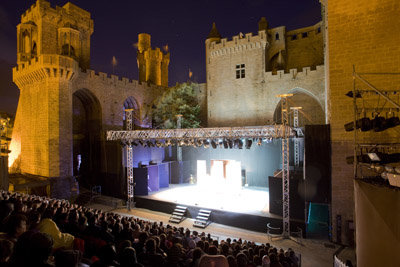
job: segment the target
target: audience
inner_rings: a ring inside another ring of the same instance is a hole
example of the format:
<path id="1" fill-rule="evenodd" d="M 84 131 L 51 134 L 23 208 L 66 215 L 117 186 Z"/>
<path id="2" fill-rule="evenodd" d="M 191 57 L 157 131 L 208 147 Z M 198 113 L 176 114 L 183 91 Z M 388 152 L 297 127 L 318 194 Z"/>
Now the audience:
<path id="1" fill-rule="evenodd" d="M 295 267 L 299 266 L 299 261 L 294 251 L 290 249 L 286 251 L 272 247 L 269 243 L 259 245 L 252 242 L 228 238 L 224 240 L 213 239 L 211 235 L 159 223 L 102 211 L 72 204 L 64 200 L 51 199 L 44 197 L 0 191 L 0 220 L 1 224 L 0 243 L 1 254 L 0 261 L 0 266 L 54 266 L 58 267 L 77 266 L 185 266 L 193 267 L 202 266 L 254 267 L 259 266 L 266 267 L 281 266 Z"/>

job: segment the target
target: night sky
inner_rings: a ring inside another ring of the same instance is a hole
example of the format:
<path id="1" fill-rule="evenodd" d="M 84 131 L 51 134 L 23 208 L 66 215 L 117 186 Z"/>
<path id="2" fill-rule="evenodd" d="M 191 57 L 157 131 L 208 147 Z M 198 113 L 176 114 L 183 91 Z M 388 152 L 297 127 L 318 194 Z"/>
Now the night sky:
<path id="1" fill-rule="evenodd" d="M 114 55 L 118 62 L 114 74 L 138 80 L 136 57 L 136 50 L 133 45 L 137 42 L 137 34 L 143 32 L 151 34 L 152 47 L 161 47 L 168 44 L 171 55 L 171 59 L 169 67 L 169 85 L 173 85 L 177 82 L 187 82 L 189 67 L 193 73 L 192 80 L 200 83 L 205 82 L 205 51 L 204 42 L 211 28 L 212 22 L 216 22 L 217 27 L 222 36 L 230 38 L 234 35 L 251 32 L 258 33 L 258 21 L 262 16 L 266 17 L 270 27 L 283 26 L 288 30 L 309 26 L 314 24 L 321 20 L 321 12 L 319 0 L 188 0 L 184 1 L 178 0 L 163 1 L 157 0 L 140 1 L 134 0 L 70 0 L 76 5 L 90 12 L 94 23 L 94 32 L 91 39 L 91 69 L 108 73 L 112 73 L 111 59 Z M 19 91 L 12 81 L 12 67 L 16 65 L 16 27 L 20 21 L 20 15 L 36 1 L 32 0 L 1 0 L 0 5 L 0 110 L 15 114 L 17 106 Z M 52 6 L 62 6 L 69 1 L 62 0 L 49 0 Z"/>

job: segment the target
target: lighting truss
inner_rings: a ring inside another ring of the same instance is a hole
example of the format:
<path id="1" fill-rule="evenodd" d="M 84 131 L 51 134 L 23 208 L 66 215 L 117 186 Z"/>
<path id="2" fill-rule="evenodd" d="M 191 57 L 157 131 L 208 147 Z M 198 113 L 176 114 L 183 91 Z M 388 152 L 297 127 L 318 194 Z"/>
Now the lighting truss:
<path id="1" fill-rule="evenodd" d="M 132 143 L 130 143 L 126 146 L 127 164 L 127 193 L 128 197 L 127 202 L 127 207 L 129 211 L 131 209 L 131 205 L 134 204 L 134 188 L 133 167 L 133 150 Z M 133 130 L 133 109 L 127 109 L 125 110 L 126 116 L 126 129 L 129 131 Z"/>
<path id="2" fill-rule="evenodd" d="M 283 129 L 282 142 L 282 194 L 283 200 L 282 198 L 283 214 L 283 224 L 282 235 L 285 239 L 290 237 L 290 223 L 289 202 L 289 160 L 290 162 L 289 153 L 289 142 L 290 132 L 286 132 L 286 129 L 291 129 L 286 126 L 289 125 L 289 110 L 288 97 L 292 96 L 292 94 L 287 94 L 285 95 L 280 95 L 281 99 L 281 113 Z"/>
<path id="3" fill-rule="evenodd" d="M 159 129 L 127 131 L 107 131 L 107 140 L 121 140 L 127 142 L 132 142 L 138 140 L 146 141 L 147 140 L 163 140 L 170 141 L 186 139 L 192 139 L 197 140 L 226 138 L 226 139 L 249 138 L 270 138 L 274 139 L 279 138 L 288 138 L 297 136 L 299 132 L 298 130 L 287 125 L 270 125 L 266 126 L 242 127 L 203 128 L 179 129 Z"/>

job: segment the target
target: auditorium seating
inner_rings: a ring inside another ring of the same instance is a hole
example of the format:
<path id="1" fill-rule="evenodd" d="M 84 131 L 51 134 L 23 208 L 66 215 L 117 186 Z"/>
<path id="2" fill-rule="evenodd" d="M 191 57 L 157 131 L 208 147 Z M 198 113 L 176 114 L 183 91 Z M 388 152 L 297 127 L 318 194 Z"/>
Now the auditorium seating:
<path id="1" fill-rule="evenodd" d="M 228 238 L 224 240 L 215 239 L 209 234 L 166 225 L 162 222 L 153 222 L 137 218 L 99 210 L 73 204 L 68 201 L 38 196 L 0 191 L 0 245 L 2 252 L 2 263 L 6 262 L 10 266 L 79 266 L 117 266 L 206 266 L 208 262 L 212 262 L 219 266 L 264 266 L 269 262 L 278 266 L 300 266 L 299 260 L 293 250 L 283 251 L 272 246 L 268 243 L 260 244 L 245 240 Z M 60 247 L 55 250 L 52 236 L 56 236 L 58 245 L 64 241 L 74 247 Z M 45 228 L 41 223 L 46 220 Z M 73 243 L 69 242 L 70 238 L 74 239 Z"/>

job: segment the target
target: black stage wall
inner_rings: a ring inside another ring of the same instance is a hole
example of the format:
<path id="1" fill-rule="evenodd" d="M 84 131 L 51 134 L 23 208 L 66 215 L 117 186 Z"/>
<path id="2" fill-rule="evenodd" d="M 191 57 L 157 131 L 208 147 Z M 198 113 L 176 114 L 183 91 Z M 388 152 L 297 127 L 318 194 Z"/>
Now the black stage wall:
<path id="1" fill-rule="evenodd" d="M 308 202 L 323 203 L 327 204 L 331 202 L 331 159 L 330 136 L 330 125 L 306 125 L 305 130 L 305 193 L 305 200 Z"/>

